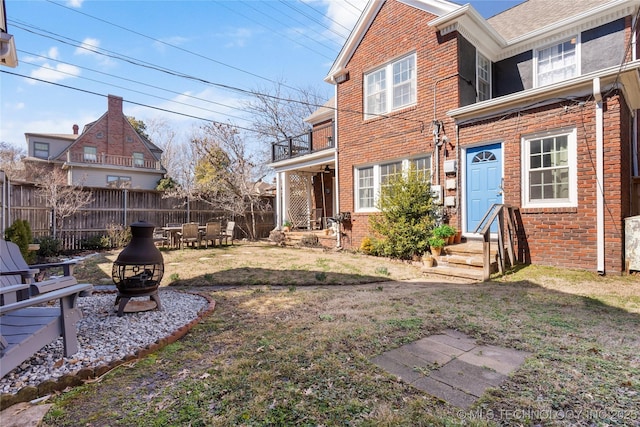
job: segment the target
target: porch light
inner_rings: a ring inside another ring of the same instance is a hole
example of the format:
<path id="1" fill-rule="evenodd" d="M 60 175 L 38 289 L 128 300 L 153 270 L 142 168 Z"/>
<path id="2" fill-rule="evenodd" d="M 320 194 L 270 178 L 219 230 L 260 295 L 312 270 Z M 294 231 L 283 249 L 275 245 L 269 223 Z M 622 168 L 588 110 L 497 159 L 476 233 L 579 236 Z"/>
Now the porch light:
<path id="1" fill-rule="evenodd" d="M 333 146 L 333 140 L 332 136 L 327 136 L 327 145 L 329 146 Z"/>
<path id="2" fill-rule="evenodd" d="M 331 169 L 330 169 L 329 165 L 326 165 L 323 171 L 325 173 L 331 173 Z"/>

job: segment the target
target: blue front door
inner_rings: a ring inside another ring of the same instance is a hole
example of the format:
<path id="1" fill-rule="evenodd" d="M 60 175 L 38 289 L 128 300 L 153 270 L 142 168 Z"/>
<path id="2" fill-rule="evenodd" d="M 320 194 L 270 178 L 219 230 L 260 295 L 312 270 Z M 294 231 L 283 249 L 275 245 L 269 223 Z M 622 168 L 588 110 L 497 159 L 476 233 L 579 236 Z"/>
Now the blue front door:
<path id="1" fill-rule="evenodd" d="M 467 232 L 474 232 L 482 219 L 491 205 L 497 203 L 502 203 L 502 153 L 501 144 L 494 144 L 467 149 L 466 154 L 466 218 Z M 497 232 L 497 225 L 494 221 L 491 228 L 491 232 Z"/>

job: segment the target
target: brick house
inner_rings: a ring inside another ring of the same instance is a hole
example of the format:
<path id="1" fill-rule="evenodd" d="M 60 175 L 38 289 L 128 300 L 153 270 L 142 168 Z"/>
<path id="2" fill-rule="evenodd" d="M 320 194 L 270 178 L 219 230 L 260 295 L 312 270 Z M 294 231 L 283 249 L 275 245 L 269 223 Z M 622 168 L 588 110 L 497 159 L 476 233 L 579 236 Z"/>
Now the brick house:
<path id="1" fill-rule="evenodd" d="M 96 121 L 85 125 L 80 134 L 78 125 L 74 125 L 72 134 L 49 134 L 25 133 L 28 149 L 27 156 L 24 160 L 27 165 L 40 165 L 48 167 L 59 167 L 66 171 L 69 184 L 97 187 L 118 187 L 153 190 L 166 172 L 160 162 L 162 150 L 147 139 L 137 133 L 123 113 L 123 98 L 115 96 L 108 95 L 108 111 Z"/>
<path id="2" fill-rule="evenodd" d="M 368 216 L 375 211 L 376 194 L 387 178 L 412 166 L 431 173 L 432 189 L 448 222 L 462 231 L 467 239 L 477 238 L 477 225 L 493 204 L 506 204 L 516 209 L 519 226 L 518 250 L 526 262 L 617 274 L 624 270 L 624 222 L 627 217 L 639 214 L 638 110 L 640 106 L 640 81 L 636 23 L 640 0 L 573 0 L 560 3 L 553 0 L 528 0 L 485 21 L 470 5 L 462 6 L 443 0 L 373 0 L 368 4 L 325 79 L 335 86 L 334 134 L 335 210 L 351 220 L 343 222 L 337 245 L 355 250 L 369 233 Z M 301 166 L 308 154 L 295 159 Z M 290 165 L 289 174 L 295 174 L 295 165 Z"/>

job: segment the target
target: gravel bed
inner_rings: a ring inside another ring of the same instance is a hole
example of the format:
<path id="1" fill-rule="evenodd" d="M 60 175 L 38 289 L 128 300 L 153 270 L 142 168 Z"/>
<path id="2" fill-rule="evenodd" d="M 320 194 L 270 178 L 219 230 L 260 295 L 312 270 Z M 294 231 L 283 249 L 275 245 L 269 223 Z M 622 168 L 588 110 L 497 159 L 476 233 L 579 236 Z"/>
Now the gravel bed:
<path id="1" fill-rule="evenodd" d="M 25 386 L 36 386 L 46 380 L 54 380 L 66 374 L 73 373 L 84 368 L 93 368 L 123 359 L 125 356 L 134 354 L 140 349 L 170 335 L 179 328 L 195 319 L 201 311 L 207 308 L 209 301 L 202 296 L 171 290 L 160 289 L 159 293 L 163 311 L 155 310 L 133 313 L 126 313 L 121 317 L 117 317 L 115 302 L 116 293 L 95 293 L 91 296 L 78 298 L 78 305 L 82 311 L 83 317 L 78 323 L 79 351 L 70 357 L 63 357 L 62 338 L 44 347 L 32 357 L 0 380 L 0 393 L 15 393 Z M 139 297 L 130 301 L 140 301 Z"/>

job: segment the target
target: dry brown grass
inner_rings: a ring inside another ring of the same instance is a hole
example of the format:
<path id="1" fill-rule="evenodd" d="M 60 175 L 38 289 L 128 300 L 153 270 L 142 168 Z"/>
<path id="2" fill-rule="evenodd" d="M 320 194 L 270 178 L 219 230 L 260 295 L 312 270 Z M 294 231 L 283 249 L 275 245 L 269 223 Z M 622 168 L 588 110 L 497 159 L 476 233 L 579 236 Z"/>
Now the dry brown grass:
<path id="1" fill-rule="evenodd" d="M 264 426 L 269 425 L 394 425 L 637 425 L 640 379 L 640 288 L 636 277 L 600 277 L 587 273 L 528 267 L 499 280 L 480 284 L 422 281 L 419 270 L 410 264 L 353 254 L 277 248 L 249 244 L 221 249 L 173 251 L 165 254 L 167 277 L 174 276 L 171 285 L 210 293 L 217 302 L 215 312 L 182 340 L 130 367 L 123 367 L 96 384 L 71 391 L 55 400 L 55 407 L 46 420 L 51 425 L 115 426 L 120 425 Z M 486 344 L 494 344 L 532 352 L 532 356 L 499 388 L 490 390 L 471 410 L 462 412 L 386 374 L 370 362 L 372 356 L 447 328 L 459 330 Z M 108 277 L 109 261 L 86 262 L 85 271 Z"/>

